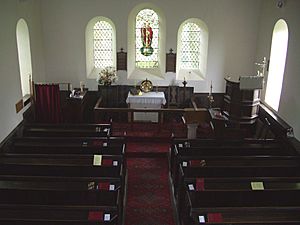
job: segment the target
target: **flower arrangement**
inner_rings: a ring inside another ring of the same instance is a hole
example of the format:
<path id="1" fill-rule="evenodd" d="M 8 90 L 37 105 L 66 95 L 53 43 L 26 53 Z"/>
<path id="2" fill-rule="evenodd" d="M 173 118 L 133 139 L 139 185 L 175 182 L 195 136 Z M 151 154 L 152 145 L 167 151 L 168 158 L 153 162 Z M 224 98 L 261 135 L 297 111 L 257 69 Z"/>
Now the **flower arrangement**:
<path id="1" fill-rule="evenodd" d="M 100 71 L 102 72 L 99 73 L 99 77 L 97 78 L 98 84 L 102 84 L 106 86 L 108 86 L 110 85 L 117 80 L 117 78 L 116 71 L 114 67 L 108 66 L 110 67 L 106 67 Z"/>

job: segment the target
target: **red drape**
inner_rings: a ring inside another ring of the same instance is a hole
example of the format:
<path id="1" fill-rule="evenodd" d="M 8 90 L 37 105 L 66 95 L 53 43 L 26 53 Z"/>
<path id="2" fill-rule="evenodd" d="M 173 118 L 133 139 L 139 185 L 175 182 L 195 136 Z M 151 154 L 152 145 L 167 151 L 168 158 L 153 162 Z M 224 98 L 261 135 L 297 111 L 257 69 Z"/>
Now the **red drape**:
<path id="1" fill-rule="evenodd" d="M 49 123 L 58 123 L 62 121 L 61 109 L 60 102 L 60 96 L 59 85 L 57 84 L 36 84 L 35 86 L 36 100 L 36 118 L 38 122 Z"/>

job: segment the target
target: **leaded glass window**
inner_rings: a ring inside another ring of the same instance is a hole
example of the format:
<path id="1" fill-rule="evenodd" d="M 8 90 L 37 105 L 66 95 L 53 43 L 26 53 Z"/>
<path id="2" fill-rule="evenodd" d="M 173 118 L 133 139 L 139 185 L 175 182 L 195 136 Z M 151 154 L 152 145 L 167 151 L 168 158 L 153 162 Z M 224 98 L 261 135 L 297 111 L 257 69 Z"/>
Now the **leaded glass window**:
<path id="1" fill-rule="evenodd" d="M 190 22 L 184 25 L 182 29 L 181 38 L 181 69 L 199 69 L 200 55 L 200 45 L 201 29 L 196 23 Z"/>
<path id="2" fill-rule="evenodd" d="M 289 34 L 288 25 L 285 20 L 281 19 L 276 22 L 273 30 L 271 47 L 270 58 L 269 71 L 268 75 L 267 82 L 265 97 L 265 102 L 271 107 L 278 112 L 279 107 L 284 76 L 285 70 L 286 60 L 288 45 L 288 40 Z"/>
<path id="3" fill-rule="evenodd" d="M 141 68 L 158 68 L 159 64 L 158 62 L 159 60 L 159 18 L 157 14 L 154 10 L 150 9 L 143 9 L 137 14 L 136 18 L 135 45 L 136 67 Z"/>
<path id="4" fill-rule="evenodd" d="M 96 22 L 93 28 L 93 35 L 94 55 L 94 64 L 95 68 L 103 68 L 111 66 L 113 66 L 113 29 L 111 25 L 108 22 L 104 21 L 100 21 Z"/>

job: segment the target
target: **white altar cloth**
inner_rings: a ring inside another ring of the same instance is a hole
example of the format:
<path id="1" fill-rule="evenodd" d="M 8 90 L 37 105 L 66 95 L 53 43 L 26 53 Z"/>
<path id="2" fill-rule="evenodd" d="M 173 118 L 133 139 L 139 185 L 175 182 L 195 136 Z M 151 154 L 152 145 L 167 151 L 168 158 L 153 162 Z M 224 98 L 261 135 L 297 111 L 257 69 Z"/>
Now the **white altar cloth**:
<path id="1" fill-rule="evenodd" d="M 130 108 L 140 108 L 145 109 L 149 108 L 153 109 L 157 109 L 161 108 L 162 105 L 166 104 L 166 100 L 165 97 L 164 92 L 154 92 L 142 93 L 142 95 L 131 95 L 129 91 L 126 101 L 129 104 Z M 154 112 L 135 112 L 134 115 L 134 120 L 137 121 L 145 121 L 158 122 L 158 113 Z"/>
<path id="2" fill-rule="evenodd" d="M 126 101 L 126 103 L 131 104 L 136 104 L 136 103 L 140 104 L 151 105 L 151 104 L 158 105 L 165 105 L 166 103 L 164 92 L 152 92 L 142 93 L 142 95 L 131 95 L 129 91 Z"/>

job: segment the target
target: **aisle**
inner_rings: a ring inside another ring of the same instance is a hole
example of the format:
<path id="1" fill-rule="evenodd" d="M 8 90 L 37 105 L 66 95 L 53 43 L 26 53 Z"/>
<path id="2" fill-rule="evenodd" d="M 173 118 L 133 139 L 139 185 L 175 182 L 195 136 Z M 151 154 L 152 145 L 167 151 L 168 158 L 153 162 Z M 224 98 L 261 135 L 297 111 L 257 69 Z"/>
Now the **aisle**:
<path id="1" fill-rule="evenodd" d="M 167 157 L 137 158 L 132 157 L 127 159 L 128 176 L 127 191 L 127 202 L 125 212 L 125 225 L 175 225 L 174 218 L 174 212 L 171 201 L 171 196 L 168 172 L 169 171 Z M 130 152 L 135 150 L 130 148 L 149 149 L 150 143 L 145 143 L 141 142 L 139 147 L 136 143 L 127 145 Z M 162 144 L 164 145 L 166 153 L 168 149 L 168 145 Z"/>

